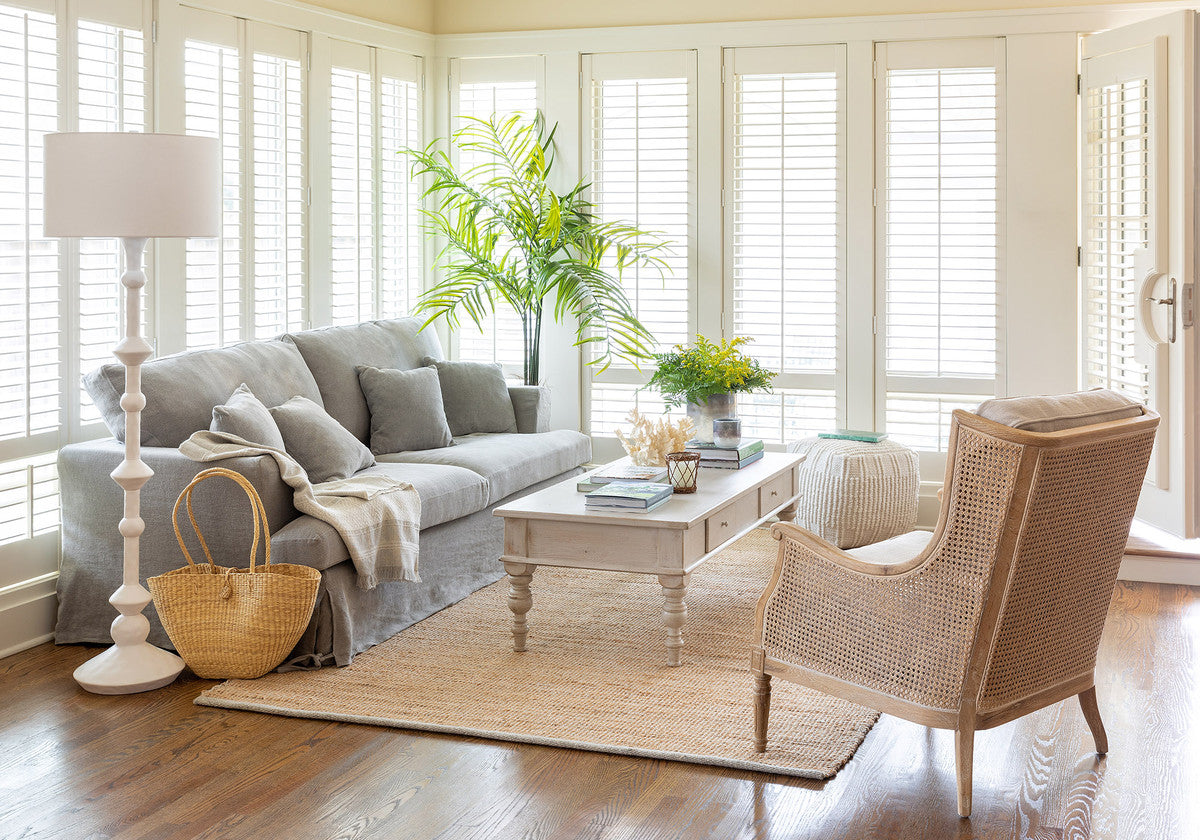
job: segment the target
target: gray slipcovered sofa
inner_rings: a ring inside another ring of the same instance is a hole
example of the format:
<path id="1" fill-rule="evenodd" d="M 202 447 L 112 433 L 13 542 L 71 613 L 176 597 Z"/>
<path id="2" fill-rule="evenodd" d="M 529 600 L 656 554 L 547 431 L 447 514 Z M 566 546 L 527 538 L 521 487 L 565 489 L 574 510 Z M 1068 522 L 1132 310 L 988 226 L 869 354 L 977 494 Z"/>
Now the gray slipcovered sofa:
<path id="1" fill-rule="evenodd" d="M 314 617 L 289 661 L 299 664 L 348 664 L 355 654 L 502 577 L 503 527 L 491 510 L 499 504 L 581 472 L 590 455 L 590 440 L 575 430 L 549 430 L 548 391 L 532 385 L 509 388 L 516 419 L 517 432 L 457 436 L 452 447 L 375 456 L 378 463 L 369 469 L 413 484 L 421 498 L 420 583 L 386 582 L 371 590 L 359 590 L 346 547 L 332 526 L 299 513 L 272 457 L 237 458 L 219 463 L 246 476 L 261 495 L 272 532 L 272 561 L 309 565 L 323 572 Z M 176 447 L 195 431 L 209 428 L 212 413 L 243 381 L 266 406 L 276 406 L 299 394 L 313 400 L 365 444 L 370 438 L 370 414 L 354 368 L 360 365 L 404 369 L 419 367 L 424 357 L 445 358 L 433 330 L 420 331 L 420 319 L 408 318 L 306 331 L 220 349 L 185 353 L 150 361 L 143 368 L 142 458 L 156 473 L 142 490 L 141 580 L 184 564 L 171 527 L 171 507 L 185 484 L 204 467 L 180 454 Z M 108 476 L 123 458 L 123 445 L 117 438 L 64 446 L 58 460 L 62 510 L 62 556 L 56 643 L 110 643 L 110 626 L 117 613 L 106 601 L 122 580 L 122 539 L 116 528 L 122 514 L 122 491 Z M 241 490 L 228 481 L 213 480 L 200 485 L 195 494 L 197 518 L 218 562 L 246 566 L 251 530 L 250 508 Z M 86 384 L 111 430 L 119 437 L 124 426 L 119 401 L 124 385 L 123 369 L 111 364 L 88 376 Z M 171 647 L 152 605 L 146 608 L 152 644 Z"/>

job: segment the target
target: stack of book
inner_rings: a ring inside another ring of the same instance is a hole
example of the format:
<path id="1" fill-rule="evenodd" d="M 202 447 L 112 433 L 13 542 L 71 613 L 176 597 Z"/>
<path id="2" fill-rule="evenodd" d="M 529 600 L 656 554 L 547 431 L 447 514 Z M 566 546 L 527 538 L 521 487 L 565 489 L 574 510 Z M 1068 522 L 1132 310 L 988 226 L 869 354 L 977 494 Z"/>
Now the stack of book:
<path id="1" fill-rule="evenodd" d="M 764 444 L 763 440 L 743 441 L 737 449 L 717 447 L 713 444 L 692 440 L 685 447 L 686 451 L 697 452 L 701 455 L 700 466 L 704 467 L 726 469 L 740 469 L 762 458 L 764 451 Z"/>
<path id="2" fill-rule="evenodd" d="M 632 483 L 661 483 L 666 481 L 667 475 L 666 467 L 650 466 L 639 466 L 631 464 L 614 463 L 597 469 L 593 472 L 583 477 L 576 485 L 579 492 L 587 493 L 613 482 L 618 481 Z"/>
<path id="3" fill-rule="evenodd" d="M 587 494 L 585 498 L 585 507 L 589 510 L 619 510 L 625 512 L 648 512 L 662 505 L 671 497 L 673 490 L 670 484 L 651 482 L 627 482 L 613 481 Z"/>

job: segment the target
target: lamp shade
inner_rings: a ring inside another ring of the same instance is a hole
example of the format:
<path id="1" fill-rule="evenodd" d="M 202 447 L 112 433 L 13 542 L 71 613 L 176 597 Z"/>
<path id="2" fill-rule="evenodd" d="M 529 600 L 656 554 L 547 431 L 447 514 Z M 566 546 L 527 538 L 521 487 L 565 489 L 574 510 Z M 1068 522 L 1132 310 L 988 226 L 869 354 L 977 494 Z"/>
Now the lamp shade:
<path id="1" fill-rule="evenodd" d="M 44 228 L 46 236 L 93 237 L 215 237 L 219 234 L 221 168 L 217 138 L 152 133 L 80 132 L 45 135 Z"/>

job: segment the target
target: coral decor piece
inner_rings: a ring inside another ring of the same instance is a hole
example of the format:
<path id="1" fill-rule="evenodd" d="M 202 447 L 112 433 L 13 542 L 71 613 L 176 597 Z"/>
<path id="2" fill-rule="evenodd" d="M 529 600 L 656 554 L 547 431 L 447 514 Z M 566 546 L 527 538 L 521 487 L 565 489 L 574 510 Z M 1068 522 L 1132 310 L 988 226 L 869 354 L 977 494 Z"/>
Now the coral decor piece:
<path id="1" fill-rule="evenodd" d="M 630 411 L 627 418 L 632 427 L 628 435 L 618 428 L 616 435 L 635 465 L 644 466 L 664 466 L 666 462 L 665 455 L 670 452 L 681 451 L 694 434 L 695 428 L 691 418 L 685 417 L 673 422 L 669 414 L 654 420 L 641 414 L 636 409 Z"/>

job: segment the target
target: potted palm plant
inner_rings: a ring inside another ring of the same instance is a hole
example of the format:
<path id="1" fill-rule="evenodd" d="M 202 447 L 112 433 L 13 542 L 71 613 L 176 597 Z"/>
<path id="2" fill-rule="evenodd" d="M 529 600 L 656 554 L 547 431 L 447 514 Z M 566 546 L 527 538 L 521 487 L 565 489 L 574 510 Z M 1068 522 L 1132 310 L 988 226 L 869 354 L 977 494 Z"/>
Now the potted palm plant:
<path id="1" fill-rule="evenodd" d="M 648 358 L 655 339 L 639 320 L 621 284 L 622 274 L 636 266 L 664 273 L 667 245 L 658 237 L 627 223 L 598 219 L 586 195 L 589 184 L 582 181 L 563 194 L 550 187 L 554 163 L 554 130 L 546 131 L 542 119 L 515 115 L 486 119 L 466 118 L 450 139 L 461 155 L 481 162 L 462 172 L 437 140 L 423 150 L 404 150 L 412 159 L 413 178 L 429 177 L 425 196 L 433 206 L 425 208 L 428 229 L 445 243 L 439 257 L 443 279 L 420 296 L 415 312 L 429 314 L 427 325 L 443 315 L 454 329 L 466 318 L 479 326 L 501 301 L 508 304 L 522 321 L 525 384 L 539 384 L 542 322 L 549 307 L 558 323 L 570 317 L 576 325 L 577 344 L 592 347 L 589 362 L 603 369 L 618 358 L 637 363 Z"/>
<path id="2" fill-rule="evenodd" d="M 736 417 L 736 394 L 770 389 L 775 373 L 762 367 L 758 361 L 742 352 L 741 348 L 751 340 L 746 337 L 723 339 L 718 343 L 711 342 L 702 335 L 698 335 L 692 347 L 677 345 L 671 352 L 654 355 L 658 367 L 645 387 L 659 389 L 669 409 L 683 405 L 695 426 L 696 439 L 706 443 L 713 443 L 713 420 Z"/>

